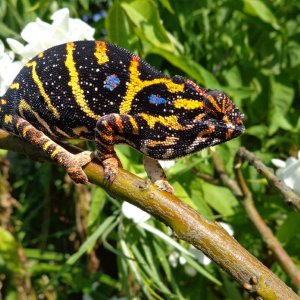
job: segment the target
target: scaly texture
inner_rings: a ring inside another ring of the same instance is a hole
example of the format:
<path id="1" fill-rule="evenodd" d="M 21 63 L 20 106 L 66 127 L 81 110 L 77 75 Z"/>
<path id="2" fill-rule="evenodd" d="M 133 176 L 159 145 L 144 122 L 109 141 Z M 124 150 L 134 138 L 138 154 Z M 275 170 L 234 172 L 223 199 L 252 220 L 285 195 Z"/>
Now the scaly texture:
<path id="1" fill-rule="evenodd" d="M 95 139 L 97 152 L 105 167 L 107 178 L 113 180 L 117 172 L 117 160 L 114 150 L 115 143 L 126 143 L 150 157 L 156 159 L 173 159 L 195 152 L 209 146 L 219 144 L 238 136 L 244 131 L 242 115 L 229 98 L 221 91 L 205 89 L 191 81 L 178 76 L 171 78 L 160 73 L 137 56 L 122 48 L 102 41 L 79 41 L 56 46 L 41 53 L 28 62 L 18 75 L 0 102 L 0 121 L 4 129 L 25 139 L 36 146 L 41 148 L 52 158 L 67 168 L 71 177 L 77 182 L 86 182 L 86 178 L 81 171 L 81 161 L 87 162 L 86 155 L 83 159 L 75 158 L 53 141 L 67 138 L 88 139 Z"/>

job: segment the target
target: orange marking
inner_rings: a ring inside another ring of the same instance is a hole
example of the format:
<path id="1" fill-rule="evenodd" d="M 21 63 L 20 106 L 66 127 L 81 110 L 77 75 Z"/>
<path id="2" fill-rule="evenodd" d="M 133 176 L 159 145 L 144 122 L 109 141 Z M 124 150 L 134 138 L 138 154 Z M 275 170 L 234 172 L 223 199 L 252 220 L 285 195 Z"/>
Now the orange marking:
<path id="1" fill-rule="evenodd" d="M 193 119 L 197 120 L 201 120 L 206 114 L 204 113 L 202 113 L 198 115 Z"/>
<path id="2" fill-rule="evenodd" d="M 210 102 L 218 112 L 222 112 L 221 108 L 220 107 L 216 101 L 213 96 L 209 95 L 207 97 Z"/>
<path id="3" fill-rule="evenodd" d="M 235 130 L 229 129 L 227 129 L 226 136 L 227 139 L 230 139 L 234 131 Z"/>
<path id="4" fill-rule="evenodd" d="M 115 121 L 117 126 L 119 130 L 119 133 L 123 133 L 124 129 L 123 127 L 123 123 L 121 117 L 119 115 L 115 115 Z"/>

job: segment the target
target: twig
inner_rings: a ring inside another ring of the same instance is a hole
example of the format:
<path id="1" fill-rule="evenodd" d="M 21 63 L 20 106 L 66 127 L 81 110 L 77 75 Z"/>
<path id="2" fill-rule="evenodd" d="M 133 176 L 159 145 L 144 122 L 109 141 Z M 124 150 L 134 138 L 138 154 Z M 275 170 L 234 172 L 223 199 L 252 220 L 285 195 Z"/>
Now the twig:
<path id="1" fill-rule="evenodd" d="M 252 194 L 247 185 L 243 176 L 242 172 L 240 168 L 241 164 L 241 159 L 237 154 L 235 161 L 235 172 L 238 182 L 230 178 L 226 172 L 224 166 L 222 162 L 216 153 L 212 153 L 212 158 L 215 166 L 224 184 L 230 188 L 234 194 L 240 198 L 242 196 L 244 197 L 241 202 L 245 209 L 248 216 L 255 226 L 261 235 L 267 246 L 274 254 L 277 260 L 281 266 L 290 277 L 292 281 L 299 289 L 300 287 L 300 272 L 298 269 L 270 229 L 266 224 L 256 208 L 252 196 Z"/>
<path id="2" fill-rule="evenodd" d="M 202 251 L 233 277 L 238 282 L 256 299 L 272 300 L 278 299 L 287 300 L 300 299 L 291 289 L 284 284 L 281 280 L 244 248 L 221 227 L 217 222 L 213 222 L 206 219 L 190 207 L 173 195 L 163 191 L 158 191 L 155 186 L 120 168 L 117 178 L 108 186 L 104 183 L 103 169 L 99 162 L 94 160 L 83 168 L 88 177 L 90 182 L 106 188 L 106 191 L 116 198 L 122 201 L 127 201 L 139 207 L 148 212 L 172 228 L 177 237 L 193 245 Z M 45 154 L 35 149 L 22 140 L 4 133 L 0 131 L 0 147 L 32 154 L 39 158 L 45 158 Z"/>
<path id="3" fill-rule="evenodd" d="M 283 196 L 286 203 L 290 205 L 293 205 L 300 213 L 300 197 L 292 190 L 281 180 L 275 175 L 272 169 L 267 167 L 252 153 L 243 147 L 241 147 L 237 155 L 243 160 L 245 160 L 255 167 L 259 173 L 263 174 L 264 176 L 272 186 L 274 186 L 277 190 L 281 192 Z"/>

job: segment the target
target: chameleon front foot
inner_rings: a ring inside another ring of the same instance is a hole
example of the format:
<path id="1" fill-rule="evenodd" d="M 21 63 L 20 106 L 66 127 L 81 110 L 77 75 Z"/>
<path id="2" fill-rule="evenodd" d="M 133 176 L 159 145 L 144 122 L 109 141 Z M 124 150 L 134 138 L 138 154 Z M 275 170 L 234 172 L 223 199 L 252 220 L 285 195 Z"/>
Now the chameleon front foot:
<path id="1" fill-rule="evenodd" d="M 171 185 L 167 180 L 165 180 L 161 179 L 163 180 L 158 180 L 154 182 L 154 184 L 157 188 L 159 190 L 165 191 L 171 193 L 169 194 L 174 194 L 174 189 Z"/>
<path id="2" fill-rule="evenodd" d="M 67 168 L 67 172 L 71 178 L 75 183 L 84 184 L 88 183 L 88 179 L 85 173 L 83 172 L 82 167 L 83 166 L 89 163 L 92 159 L 92 152 L 88 151 L 84 151 L 75 155 L 74 156 L 74 160 L 72 166 Z"/>
<path id="3" fill-rule="evenodd" d="M 119 162 L 117 158 L 113 157 L 105 159 L 102 162 L 104 169 L 104 178 L 105 182 L 110 183 L 112 183 L 115 179 L 118 173 L 119 166 Z"/>

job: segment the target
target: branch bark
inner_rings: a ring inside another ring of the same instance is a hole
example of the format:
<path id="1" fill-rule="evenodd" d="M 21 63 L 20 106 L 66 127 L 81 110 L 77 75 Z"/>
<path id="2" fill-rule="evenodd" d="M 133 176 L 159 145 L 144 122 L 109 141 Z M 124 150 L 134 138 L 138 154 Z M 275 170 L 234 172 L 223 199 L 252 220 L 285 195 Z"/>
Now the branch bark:
<path id="1" fill-rule="evenodd" d="M 288 254 L 284 249 L 265 222 L 257 210 L 254 203 L 252 195 L 244 179 L 241 169 L 241 159 L 237 154 L 235 161 L 235 172 L 237 181 L 230 178 L 226 171 L 222 162 L 216 153 L 212 153 L 212 158 L 216 169 L 225 186 L 229 187 L 236 196 L 242 199 L 241 204 L 243 205 L 248 216 L 259 232 L 265 242 L 267 246 L 274 254 L 278 262 L 291 279 L 297 288 L 298 292 L 300 289 L 300 272 Z"/>
<path id="2" fill-rule="evenodd" d="M 107 186 L 104 181 L 103 173 L 103 169 L 100 163 L 94 160 L 83 169 L 91 182 L 105 188 L 107 192 L 117 199 L 122 201 L 125 200 L 135 205 L 148 212 L 172 228 L 177 237 L 193 245 L 202 251 L 233 277 L 238 282 L 256 299 L 272 300 L 279 299 L 286 299 L 295 300 L 300 298 L 267 268 L 245 249 L 220 226 L 217 222 L 213 222 L 206 219 L 173 195 L 156 189 L 154 185 L 150 184 L 134 175 L 124 170 L 120 169 L 117 177 L 111 185 Z M 46 159 L 44 154 L 25 142 L 0 130 L 0 147 L 6 149 L 23 152 L 40 159 L 42 158 Z"/>
<path id="3" fill-rule="evenodd" d="M 257 169 L 257 171 L 263 175 L 273 187 L 277 189 L 283 196 L 286 203 L 293 206 L 296 210 L 300 212 L 300 197 L 291 189 L 280 179 L 275 175 L 273 169 L 266 167 L 253 153 L 249 152 L 246 148 L 242 147 L 237 154 L 240 159 L 248 162 Z"/>

